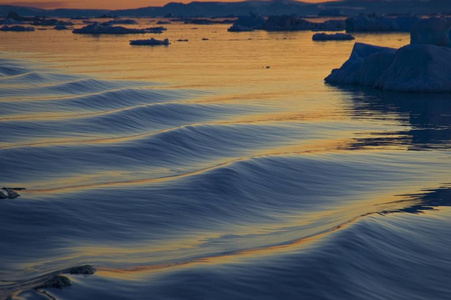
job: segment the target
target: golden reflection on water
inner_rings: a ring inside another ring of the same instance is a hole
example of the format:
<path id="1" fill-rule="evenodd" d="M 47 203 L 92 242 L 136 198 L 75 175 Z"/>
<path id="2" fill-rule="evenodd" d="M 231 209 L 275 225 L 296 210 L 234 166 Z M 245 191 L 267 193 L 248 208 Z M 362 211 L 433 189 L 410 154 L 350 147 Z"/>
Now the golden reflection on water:
<path id="1" fill-rule="evenodd" d="M 250 234 L 264 234 L 264 246 L 234 251 L 230 253 L 212 255 L 185 260 L 180 259 L 174 262 L 149 264 L 149 257 L 142 262 L 147 262 L 147 265 L 141 265 L 134 267 L 117 268 L 105 267 L 99 268 L 97 275 L 109 278 L 126 279 L 137 279 L 141 276 L 146 276 L 149 274 L 175 268 L 181 268 L 194 265 L 210 264 L 223 265 L 221 264 L 242 262 L 250 258 L 254 259 L 261 257 L 278 255 L 305 249 L 317 243 L 330 234 L 339 230 L 347 228 L 361 219 L 373 215 L 381 214 L 385 211 L 400 209 L 405 207 L 406 203 L 403 201 L 401 196 L 393 196 L 386 193 L 384 200 L 389 202 L 381 202 L 372 206 L 374 210 L 368 213 L 368 205 L 360 205 L 351 216 L 347 210 L 339 210 L 315 213 L 311 213 L 309 217 L 319 220 L 326 218 L 330 216 L 342 215 L 342 219 L 337 222 L 338 224 L 331 227 L 319 226 L 314 226 L 316 232 L 309 231 L 303 232 L 304 236 L 300 238 L 299 237 L 289 241 L 281 239 L 283 234 L 279 235 L 273 241 L 267 232 L 261 233 L 250 232 L 248 233 L 241 231 L 241 235 Z M 305 218 L 299 223 L 286 224 L 286 227 L 291 226 L 305 226 L 309 225 Z M 123 254 L 128 255 L 134 253 L 138 249 L 133 249 L 131 253 L 128 251 Z M 168 248 L 167 251 L 173 250 L 179 244 L 174 244 L 173 247 Z M 274 228 L 274 231 L 283 230 L 283 227 Z M 91 255 L 89 249 L 84 249 L 88 251 L 84 255 Z M 258 244 L 253 240 L 254 245 Z M 356 215 L 359 211 L 361 215 Z M 149 256 L 154 256 L 149 253 Z"/>
<path id="2" fill-rule="evenodd" d="M 329 73 L 332 67 L 339 67 L 349 55 L 353 42 L 316 43 L 311 40 L 312 32 L 307 31 L 295 32 L 267 32 L 261 31 L 242 33 L 227 33 L 228 25 L 194 26 L 174 23 L 166 26 L 169 30 L 161 35 L 92 36 L 88 35 L 74 35 L 69 31 L 39 30 L 34 32 L 14 33 L 2 33 L 0 51 L 13 51 L 12 57 L 37 59 L 43 63 L 50 63 L 60 69 L 112 78 L 140 80 L 169 84 L 175 88 L 186 87 L 214 88 L 243 88 L 261 93 L 276 94 L 281 91 L 294 93 L 312 91 L 312 84 L 306 89 L 302 82 L 313 83 L 313 89 L 324 89 L 321 79 Z M 409 39 L 408 34 L 373 35 L 357 34 L 357 41 L 397 47 L 407 44 Z M 168 47 L 134 47 L 129 45 L 128 40 L 136 38 L 148 38 L 152 36 L 159 38 L 168 38 L 173 43 Z M 140 27 L 148 27 L 152 19 L 139 19 Z M 175 42 L 180 38 L 190 39 L 187 43 Z M 209 41 L 201 41 L 205 36 Z"/>
<path id="3" fill-rule="evenodd" d="M 178 102 L 188 104 L 252 105 L 266 110 L 225 116 L 208 122 L 187 124 L 182 126 L 215 125 L 304 123 L 314 124 L 340 122 L 358 124 L 346 104 L 338 101 L 344 93 L 324 85 L 323 78 L 347 59 L 353 46 L 353 42 L 316 43 L 311 40 L 312 32 L 265 32 L 227 33 L 227 25 L 198 26 L 170 24 L 167 32 L 157 38 L 169 38 L 172 43 L 169 47 L 131 47 L 127 41 L 136 38 L 148 38 L 152 36 L 99 36 L 74 35 L 70 32 L 50 30 L 16 34 L 1 33 L 0 49 L 6 57 L 39 60 L 43 65 L 57 68 L 59 72 L 82 73 L 103 79 L 138 80 L 161 83 L 164 89 L 197 89 L 211 93 Z M 224 228 L 224 232 L 242 237 L 262 235 L 264 242 L 252 238 L 253 247 L 245 247 L 226 254 L 211 254 L 206 256 L 202 246 L 209 240 L 221 238 L 223 233 L 206 233 L 187 238 L 146 245 L 81 247 L 73 244 L 73 253 L 64 258 L 70 260 L 79 257 L 94 257 L 101 262 L 103 256 L 120 256 L 132 264 L 144 264 L 138 267 L 116 268 L 100 268 L 98 275 L 125 279 L 143 273 L 195 264 L 220 264 L 251 256 L 255 257 L 295 250 L 310 245 L 331 233 L 348 226 L 363 217 L 388 209 L 403 207 L 407 203 L 399 204 L 400 197 L 379 191 L 354 203 L 351 211 L 339 208 L 287 218 L 285 223 L 276 225 L 256 224 L 247 228 Z M 406 150 L 409 145 L 392 143 L 381 147 L 358 148 L 357 137 L 371 137 L 373 131 L 355 127 L 337 132 L 334 137 L 294 140 L 282 145 L 268 145 L 245 155 L 206 163 L 197 169 L 175 174 L 163 168 L 156 168 L 145 173 L 121 170 L 101 172 L 33 182 L 24 194 L 56 194 L 80 190 L 154 184 L 196 176 L 237 162 L 254 158 L 283 155 L 313 155 L 346 153 L 352 149 L 356 154 Z M 85 144 L 121 143 L 173 130 L 171 128 L 123 136 L 91 136 L 72 138 L 35 138 L 26 142 L 2 144 L 0 148 Z M 31 113 L 11 116 L 2 121 L 23 120 L 58 120 L 102 115 L 119 111 L 79 114 L 69 111 L 62 113 Z M 392 47 L 399 47 L 408 43 L 409 34 L 390 34 L 378 35 L 356 34 L 356 41 Z M 330 223 L 308 227 L 318 221 L 339 215 L 340 219 Z M 402 125 L 394 117 L 383 120 L 395 129 Z M 302 231 L 285 232 L 285 227 L 303 227 Z M 397 193 L 412 192 L 412 187 L 403 186 Z M 148 27 L 149 19 L 139 19 L 141 26 Z M 175 42 L 180 38 L 190 39 L 188 43 Z M 329 99 L 324 99 L 325 94 L 334 95 Z M 35 264 L 28 264 L 25 268 L 34 268 Z M 402 134 L 392 133 L 395 139 Z M 431 183 L 438 178 L 430 178 Z"/>

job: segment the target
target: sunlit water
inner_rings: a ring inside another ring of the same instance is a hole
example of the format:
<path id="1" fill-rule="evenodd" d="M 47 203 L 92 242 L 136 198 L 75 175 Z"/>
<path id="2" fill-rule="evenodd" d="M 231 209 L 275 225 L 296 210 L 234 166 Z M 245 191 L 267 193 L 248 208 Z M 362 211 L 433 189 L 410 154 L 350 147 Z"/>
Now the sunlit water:
<path id="1" fill-rule="evenodd" d="M 148 38 L 153 35 L 103 36 L 75 35 L 68 31 L 51 30 L 21 33 L 0 33 L 0 185 L 27 188 L 19 198 L 0 201 L 0 297 L 13 293 L 17 299 L 40 299 L 49 295 L 61 299 L 445 299 L 451 294 L 451 209 L 447 208 L 451 203 L 451 95 L 384 94 L 367 88 L 326 86 L 322 79 L 347 59 L 354 42 L 311 42 L 312 32 L 269 33 L 265 32 L 227 33 L 228 24 L 210 26 L 170 24 L 167 32 L 156 38 L 169 38 L 172 43 L 169 47 L 129 46 L 129 39 Z M 88 263 L 99 270 L 89 277 L 69 275 L 73 286 L 62 289 L 47 289 L 47 295 L 29 289 L 55 272 Z M 409 43 L 408 34 L 356 35 L 357 41 L 395 47 Z M 139 26 L 148 27 L 149 20 L 142 19 Z"/>

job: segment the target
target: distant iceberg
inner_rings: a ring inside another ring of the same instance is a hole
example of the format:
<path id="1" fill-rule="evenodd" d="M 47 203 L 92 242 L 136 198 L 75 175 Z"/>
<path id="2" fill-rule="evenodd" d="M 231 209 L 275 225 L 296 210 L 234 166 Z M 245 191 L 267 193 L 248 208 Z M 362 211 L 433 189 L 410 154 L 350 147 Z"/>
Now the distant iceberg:
<path id="1" fill-rule="evenodd" d="M 102 23 L 102 25 L 106 26 L 119 25 L 135 25 L 139 23 L 135 20 L 131 19 L 116 19 L 114 20 L 113 20 Z"/>
<path id="2" fill-rule="evenodd" d="M 414 24 L 420 20 L 420 18 L 416 16 L 383 17 L 374 15 L 360 15 L 346 19 L 346 32 L 409 32 L 411 28 Z"/>
<path id="3" fill-rule="evenodd" d="M 345 30 L 346 25 L 345 20 L 330 20 L 320 23 L 312 23 L 312 31 L 341 31 Z"/>
<path id="4" fill-rule="evenodd" d="M 149 39 L 133 40 L 130 41 L 130 45 L 145 45 L 149 46 L 164 45 L 166 46 L 170 44 L 168 39 L 161 40 L 157 40 L 153 38 Z"/>
<path id="5" fill-rule="evenodd" d="M 64 21 L 56 19 L 36 18 L 38 19 L 34 20 L 32 24 L 36 26 L 54 26 L 61 25 L 68 26 L 72 26 L 75 24 L 73 23 L 68 21 Z"/>
<path id="6" fill-rule="evenodd" d="M 449 34 L 451 29 L 451 24 L 448 19 L 424 19 L 412 26 L 411 39 L 411 44 L 397 49 L 376 46 L 359 43 L 355 44 L 350 57 L 339 69 L 332 70 L 331 74 L 325 78 L 325 83 L 356 84 L 377 88 L 385 91 L 406 92 L 421 92 L 426 93 L 451 92 L 451 47 Z"/>
<path id="7" fill-rule="evenodd" d="M 77 29 L 73 30 L 74 35 L 75 34 L 134 34 L 147 33 L 146 29 L 140 29 L 126 28 L 119 26 L 106 26 L 96 22 L 96 23 L 89 25 L 86 26 L 80 29 Z"/>
<path id="8" fill-rule="evenodd" d="M 157 27 L 153 27 L 147 28 L 145 30 L 146 32 L 151 33 L 160 34 L 167 30 L 168 29 L 162 26 L 155 26 Z"/>
<path id="9" fill-rule="evenodd" d="M 249 16 L 242 16 L 238 18 L 235 22 L 227 31 L 234 32 L 249 31 L 253 31 L 257 29 L 261 29 L 261 28 L 266 21 L 264 18 L 258 15 L 254 14 L 250 14 Z"/>
<path id="10" fill-rule="evenodd" d="M 35 29 L 34 27 L 26 26 L 14 25 L 16 26 L 9 26 L 5 25 L 0 28 L 0 31 L 5 31 L 22 32 L 26 32 L 35 31 Z"/>
<path id="11" fill-rule="evenodd" d="M 253 14 L 249 16 L 239 17 L 235 23 L 227 30 L 231 32 L 250 31 L 258 30 L 275 31 L 300 31 L 304 30 L 323 31 L 340 31 L 345 30 L 345 21 L 341 20 L 330 20 L 323 22 L 316 23 L 308 21 L 298 16 L 285 15 L 277 16 L 270 16 L 266 19 L 257 15 Z"/>
<path id="12" fill-rule="evenodd" d="M 69 28 L 67 26 L 63 25 L 57 25 L 53 28 L 56 30 L 68 30 Z"/>
<path id="13" fill-rule="evenodd" d="M 315 41 L 331 41 L 329 40 L 336 41 L 349 40 L 353 40 L 355 39 L 352 35 L 344 33 L 326 34 L 328 33 L 317 33 L 312 36 L 312 40 Z"/>
<path id="14" fill-rule="evenodd" d="M 23 24 L 24 22 L 20 20 L 16 20 L 12 18 L 5 18 L 7 19 L 0 20 L 0 24 L 11 25 L 19 24 Z"/>
<path id="15" fill-rule="evenodd" d="M 265 23 L 263 24 L 262 29 L 269 31 L 290 31 L 311 30 L 315 28 L 314 23 L 308 21 L 296 16 L 269 16 Z"/>

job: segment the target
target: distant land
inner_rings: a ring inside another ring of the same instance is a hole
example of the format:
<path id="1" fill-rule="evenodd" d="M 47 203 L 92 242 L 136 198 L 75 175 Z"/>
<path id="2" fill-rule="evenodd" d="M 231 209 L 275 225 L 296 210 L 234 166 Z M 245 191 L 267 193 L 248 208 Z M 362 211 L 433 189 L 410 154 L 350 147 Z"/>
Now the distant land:
<path id="1" fill-rule="evenodd" d="M 94 17 L 104 15 L 123 17 L 162 17 L 166 16 L 175 17 L 226 17 L 248 15 L 250 11 L 263 16 L 276 15 L 299 15 L 304 16 L 329 15 L 341 15 L 350 16 L 362 13 L 367 14 L 418 14 L 451 13 L 451 1 L 445 0 L 374 0 L 370 1 L 354 0 L 334 2 L 312 3 L 284 0 L 276 1 L 254 1 L 232 2 L 193 2 L 186 4 L 173 2 L 160 7 L 147 7 L 135 9 L 117 10 L 69 9 L 56 9 L 48 10 L 30 7 L 7 5 L 0 5 L 0 16 L 5 16 L 12 11 L 24 16 L 67 17 Z"/>

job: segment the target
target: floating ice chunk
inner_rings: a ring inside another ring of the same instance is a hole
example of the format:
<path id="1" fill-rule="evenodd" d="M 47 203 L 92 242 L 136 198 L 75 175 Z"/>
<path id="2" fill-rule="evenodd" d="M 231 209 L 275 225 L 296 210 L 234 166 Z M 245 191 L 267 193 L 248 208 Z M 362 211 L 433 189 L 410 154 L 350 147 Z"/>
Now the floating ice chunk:
<path id="1" fill-rule="evenodd" d="M 160 45 L 164 45 L 166 46 L 170 44 L 168 39 L 161 40 L 157 40 L 153 38 L 149 39 L 135 40 L 131 40 L 130 42 L 130 45 L 144 45 L 153 46 Z"/>
<path id="2" fill-rule="evenodd" d="M 63 25 L 57 25 L 53 28 L 56 30 L 68 30 L 69 28 L 67 26 Z"/>
<path id="3" fill-rule="evenodd" d="M 352 35 L 344 33 L 326 34 L 328 33 L 317 33 L 312 36 L 312 40 L 317 41 L 328 41 L 333 40 L 337 41 L 346 40 L 353 40 L 355 39 Z"/>

